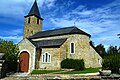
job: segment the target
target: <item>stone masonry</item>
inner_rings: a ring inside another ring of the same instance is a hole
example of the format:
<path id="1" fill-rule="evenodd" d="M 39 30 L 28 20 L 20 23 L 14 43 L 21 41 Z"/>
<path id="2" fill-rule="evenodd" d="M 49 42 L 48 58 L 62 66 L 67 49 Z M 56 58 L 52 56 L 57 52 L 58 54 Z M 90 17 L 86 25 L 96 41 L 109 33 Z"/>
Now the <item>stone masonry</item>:
<path id="1" fill-rule="evenodd" d="M 25 17 L 24 28 L 24 38 L 27 37 L 31 36 L 36 33 L 42 31 L 42 20 L 41 20 L 38 18 L 34 16 L 28 16 L 30 17 Z M 39 19 L 39 24 L 37 24 L 37 19 Z M 30 18 L 30 23 L 28 23 L 28 21 Z"/>
<path id="2" fill-rule="evenodd" d="M 61 61 L 67 58 L 78 59 L 84 59 L 85 63 L 85 67 L 88 68 L 93 67 L 91 68 L 97 67 L 101 67 L 102 58 L 101 57 L 90 45 L 89 43 L 90 41 L 88 36 L 84 35 L 75 34 L 73 35 L 69 35 L 59 36 L 49 37 L 45 38 L 33 39 L 34 41 L 41 40 L 56 39 L 63 38 L 67 38 L 67 39 L 63 45 L 59 48 L 42 48 L 42 54 L 46 53 L 44 52 L 49 52 L 47 53 L 51 54 L 51 63 L 42 63 L 42 55 L 39 61 L 39 68 L 42 69 L 60 69 L 60 65 Z M 70 43 L 73 42 L 75 43 L 75 54 L 70 54 Z"/>

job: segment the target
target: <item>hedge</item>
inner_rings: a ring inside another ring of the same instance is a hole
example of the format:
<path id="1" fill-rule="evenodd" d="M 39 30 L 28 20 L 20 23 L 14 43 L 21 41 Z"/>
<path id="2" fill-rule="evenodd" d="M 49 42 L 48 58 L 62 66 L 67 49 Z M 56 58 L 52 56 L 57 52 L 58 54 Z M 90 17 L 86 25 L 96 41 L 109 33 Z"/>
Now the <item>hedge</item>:
<path id="1" fill-rule="evenodd" d="M 119 73 L 120 63 L 120 54 L 111 54 L 113 55 L 105 56 L 102 64 L 102 69 L 108 69 L 112 71 L 114 73 Z"/>
<path id="2" fill-rule="evenodd" d="M 66 69 L 71 69 L 80 70 L 84 70 L 85 66 L 84 65 L 84 60 L 82 59 L 68 59 L 68 58 L 64 60 L 61 62 L 61 68 Z"/>

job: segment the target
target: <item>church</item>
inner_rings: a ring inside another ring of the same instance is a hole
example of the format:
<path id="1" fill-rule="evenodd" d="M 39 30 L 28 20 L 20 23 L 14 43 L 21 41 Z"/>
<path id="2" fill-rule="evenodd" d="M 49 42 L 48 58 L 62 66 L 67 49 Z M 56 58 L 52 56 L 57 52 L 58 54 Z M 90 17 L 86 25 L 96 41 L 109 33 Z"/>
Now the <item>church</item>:
<path id="1" fill-rule="evenodd" d="M 19 60 L 20 62 L 20 71 L 29 73 L 33 70 L 37 69 L 48 70 L 60 70 L 61 68 L 61 64 L 60 66 L 61 61 L 67 58 L 74 59 L 83 59 L 85 63 L 85 67 L 88 68 L 92 68 L 101 67 L 102 58 L 95 48 L 91 43 L 90 39 L 91 35 L 81 30 L 75 26 L 62 28 L 58 29 L 43 31 L 42 30 L 42 23 L 44 19 L 41 17 L 36 0 L 35 1 L 33 5 L 28 14 L 29 15 L 24 16 L 24 33 L 23 38 L 18 44 L 20 52 L 19 54 L 20 56 Z"/>

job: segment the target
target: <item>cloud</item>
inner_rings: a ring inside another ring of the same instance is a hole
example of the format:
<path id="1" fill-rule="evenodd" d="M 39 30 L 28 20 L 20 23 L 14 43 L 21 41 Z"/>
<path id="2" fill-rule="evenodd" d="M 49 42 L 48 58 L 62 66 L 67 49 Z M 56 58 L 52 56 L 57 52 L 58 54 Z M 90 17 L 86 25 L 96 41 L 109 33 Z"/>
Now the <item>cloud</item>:
<path id="1" fill-rule="evenodd" d="M 13 35 L 13 36 L 18 35 L 24 32 L 23 31 L 22 29 L 14 29 L 16 30 L 6 31 L 5 32 L 6 34 Z"/>
<path id="2" fill-rule="evenodd" d="M 120 1 L 118 0 L 116 0 L 109 4 L 105 5 L 104 5 L 98 8 L 94 9 L 90 9 L 88 10 L 84 5 L 80 5 L 76 8 L 74 9 L 70 12 L 64 11 L 66 12 L 63 12 L 68 14 L 64 14 L 61 18 L 57 17 L 50 18 L 50 21 L 58 27 L 65 27 L 69 26 L 74 25 L 74 22 L 76 26 L 85 31 L 93 35 L 92 40 L 96 42 L 96 44 L 98 44 L 102 43 L 106 46 L 111 45 L 118 45 L 119 47 L 120 43 L 120 42 L 117 36 L 116 36 L 119 32 L 120 34 Z"/>
<path id="3" fill-rule="evenodd" d="M 10 41 L 14 41 L 15 45 L 16 44 L 21 41 L 19 40 L 22 40 L 22 36 L 0 36 L 0 38 L 6 40 Z"/>
<path id="4" fill-rule="evenodd" d="M 14 29 L 12 30 L 8 31 L 10 30 L 3 31 L 3 32 L 0 36 L 0 38 L 5 40 L 12 41 L 17 44 L 17 43 L 21 41 L 19 40 L 22 40 L 22 36 L 23 30 L 21 29 Z"/>

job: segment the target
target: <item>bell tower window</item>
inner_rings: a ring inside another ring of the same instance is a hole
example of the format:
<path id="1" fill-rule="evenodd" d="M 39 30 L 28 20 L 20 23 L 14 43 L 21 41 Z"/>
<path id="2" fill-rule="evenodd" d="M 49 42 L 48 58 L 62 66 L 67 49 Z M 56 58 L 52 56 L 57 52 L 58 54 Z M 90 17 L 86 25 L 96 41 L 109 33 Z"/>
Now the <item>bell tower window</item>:
<path id="1" fill-rule="evenodd" d="M 30 23 L 30 16 L 28 19 L 28 23 Z"/>
<path id="2" fill-rule="evenodd" d="M 37 17 L 37 24 L 39 24 L 39 19 Z"/>

